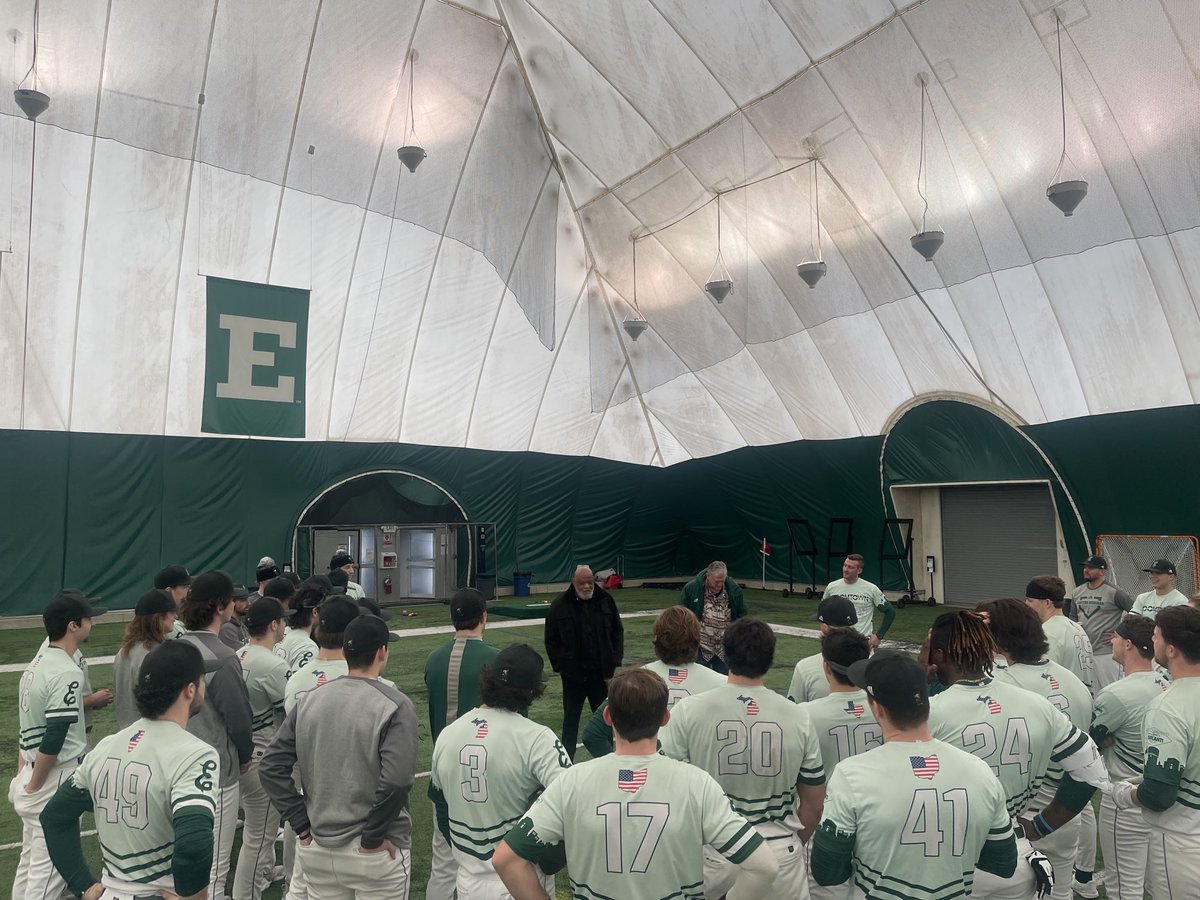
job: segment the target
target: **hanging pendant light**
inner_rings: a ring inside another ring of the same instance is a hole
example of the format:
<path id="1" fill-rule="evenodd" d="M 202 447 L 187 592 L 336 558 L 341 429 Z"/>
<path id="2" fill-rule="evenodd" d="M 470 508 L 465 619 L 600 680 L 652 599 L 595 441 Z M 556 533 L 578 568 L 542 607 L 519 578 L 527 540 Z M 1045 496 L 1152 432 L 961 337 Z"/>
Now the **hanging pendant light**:
<path id="1" fill-rule="evenodd" d="M 916 185 L 917 191 L 924 204 L 921 230 L 910 238 L 911 245 L 927 262 L 931 262 L 944 242 L 944 232 L 939 229 L 927 229 L 926 223 L 929 206 L 927 195 L 926 141 L 925 110 L 928 97 L 927 89 L 928 77 L 923 71 L 916 79 L 921 88 L 921 130 L 920 159 Z M 922 189 L 922 175 L 925 176 L 926 186 Z"/>
<path id="2" fill-rule="evenodd" d="M 649 327 L 648 321 L 643 317 L 638 306 L 637 295 L 637 271 L 636 258 L 637 238 L 633 238 L 633 314 L 629 316 L 622 322 L 622 326 L 632 342 L 636 343 L 638 339 Z"/>
<path id="3" fill-rule="evenodd" d="M 1073 179 L 1059 180 L 1065 162 L 1070 162 L 1073 168 L 1074 164 L 1067 155 L 1066 142 L 1065 83 L 1062 59 L 1061 37 L 1062 23 L 1061 10 L 1056 10 L 1056 26 L 1057 50 L 1060 78 L 1060 102 L 1062 129 L 1062 153 L 1051 183 L 1046 192 L 1048 200 L 1067 217 L 1071 217 L 1086 196 L 1088 186 L 1086 181 L 1081 177 Z"/>
<path id="4" fill-rule="evenodd" d="M 35 121 L 50 106 L 50 97 L 45 93 L 37 90 L 37 74 L 36 69 L 38 53 L 38 39 L 40 3 L 35 0 L 34 6 L 33 41 L 31 66 L 22 80 L 22 84 L 32 73 L 33 77 L 33 89 L 18 87 L 14 92 L 14 99 L 16 104 L 31 121 Z M 14 42 L 18 36 L 16 31 L 11 32 Z"/>
<path id="5" fill-rule="evenodd" d="M 417 59 L 417 51 L 413 49 L 410 53 L 408 128 L 406 144 L 397 150 L 399 159 L 410 172 L 414 173 L 427 154 L 417 139 L 415 131 L 413 92 L 415 79 L 415 66 Z"/>
<path id="6" fill-rule="evenodd" d="M 717 232 L 718 252 L 716 262 L 705 286 L 705 290 L 717 304 L 721 304 L 726 297 L 732 292 L 733 284 L 727 267 L 724 262 L 721 250 L 721 195 L 718 191 L 716 196 L 717 204 Z"/>
<path id="7" fill-rule="evenodd" d="M 819 197 L 817 181 L 817 162 L 815 158 L 811 161 L 810 192 L 810 248 L 813 252 L 813 259 L 797 264 L 797 274 L 812 290 L 827 272 L 827 266 L 822 257 L 820 238 Z"/>

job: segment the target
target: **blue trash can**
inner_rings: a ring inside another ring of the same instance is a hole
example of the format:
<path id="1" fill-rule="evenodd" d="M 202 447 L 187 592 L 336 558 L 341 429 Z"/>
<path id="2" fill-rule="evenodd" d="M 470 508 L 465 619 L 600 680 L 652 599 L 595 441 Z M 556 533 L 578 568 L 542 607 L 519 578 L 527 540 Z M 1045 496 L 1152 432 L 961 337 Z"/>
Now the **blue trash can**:
<path id="1" fill-rule="evenodd" d="M 531 594 L 531 588 L 533 572 L 513 572 L 514 596 L 521 597 L 529 597 Z"/>

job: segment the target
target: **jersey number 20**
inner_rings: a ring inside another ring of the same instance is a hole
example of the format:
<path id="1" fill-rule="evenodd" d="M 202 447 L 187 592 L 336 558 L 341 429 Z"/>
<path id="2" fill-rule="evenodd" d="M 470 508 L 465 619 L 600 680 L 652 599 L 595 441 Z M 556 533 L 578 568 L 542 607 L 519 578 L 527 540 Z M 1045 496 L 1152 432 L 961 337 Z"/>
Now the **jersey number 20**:
<path id="1" fill-rule="evenodd" d="M 747 728 L 747 723 L 737 720 L 722 720 L 717 726 L 717 738 L 720 745 L 718 753 L 718 775 L 745 775 L 749 772 L 756 776 L 765 777 L 778 776 L 782 770 L 783 731 L 779 723 L 764 721 L 755 722 Z"/>

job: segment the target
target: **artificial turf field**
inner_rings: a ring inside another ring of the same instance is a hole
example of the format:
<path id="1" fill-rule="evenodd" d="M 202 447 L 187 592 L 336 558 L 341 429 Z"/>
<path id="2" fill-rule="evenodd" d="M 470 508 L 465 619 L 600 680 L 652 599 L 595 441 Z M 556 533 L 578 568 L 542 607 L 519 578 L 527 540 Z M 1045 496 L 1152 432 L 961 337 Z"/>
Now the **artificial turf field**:
<path id="1" fill-rule="evenodd" d="M 393 646 L 386 676 L 414 701 L 421 733 L 417 773 L 428 771 L 432 751 L 427 718 L 427 700 L 423 677 L 425 659 L 432 650 L 449 639 L 448 634 L 403 636 L 405 630 L 447 625 L 449 617 L 445 606 L 420 606 L 416 618 L 403 618 L 395 610 L 388 625 L 403 635 Z M 420 776 L 409 798 L 413 822 L 411 898 L 423 898 L 428 875 L 432 820 L 427 777 Z M 816 601 L 798 597 L 782 598 L 777 591 L 744 590 L 750 613 L 775 624 L 816 630 L 814 615 Z M 0 734 L 8 735 L 0 755 L 0 777 L 6 786 L 16 771 L 17 693 L 20 673 L 0 674 Z M 794 662 L 819 650 L 816 640 L 780 634 L 774 664 L 766 679 L 767 686 L 784 693 L 788 687 Z M 0 806 L 0 885 L 11 884 L 19 855 L 20 823 L 8 802 Z M 625 619 L 625 664 L 638 666 L 654 658 L 650 637 L 653 616 Z M 39 630 L 0 630 L 0 664 L 27 663 L 45 635 Z M 940 608 L 910 607 L 899 611 L 888 637 L 919 644 Z M 622 613 L 657 610 L 675 602 L 676 594 L 667 590 L 628 588 L 615 594 Z M 526 641 L 544 654 L 541 622 L 516 627 L 490 627 L 484 639 L 495 646 Z M 112 655 L 119 645 L 124 623 L 103 624 L 99 618 L 83 651 L 90 659 Z M 543 697 L 530 709 L 530 717 L 559 732 L 561 724 L 561 685 L 552 678 Z M 91 745 L 114 730 L 112 707 L 92 714 Z M 112 688 L 112 666 L 95 664 L 88 668 L 93 689 Z M 100 871 L 99 848 L 94 836 L 83 839 L 95 875 Z M 266 892 L 265 900 L 276 900 L 280 892 L 278 884 Z M 565 875 L 559 875 L 559 897 L 567 897 Z M 576 763 L 590 758 L 582 746 L 577 750 Z M 94 828 L 90 814 L 82 822 L 85 829 Z M 495 617 L 490 626 L 507 621 Z"/>

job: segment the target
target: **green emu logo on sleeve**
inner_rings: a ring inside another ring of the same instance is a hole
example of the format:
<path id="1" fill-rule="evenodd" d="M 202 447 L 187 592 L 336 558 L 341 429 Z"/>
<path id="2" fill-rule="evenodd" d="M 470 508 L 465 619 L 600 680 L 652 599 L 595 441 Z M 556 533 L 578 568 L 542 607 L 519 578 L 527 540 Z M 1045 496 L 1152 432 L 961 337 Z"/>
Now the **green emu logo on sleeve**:
<path id="1" fill-rule="evenodd" d="M 201 430 L 210 433 L 292 437 L 305 437 L 305 384 L 307 331 L 310 291 L 209 277 L 207 281 L 206 346 L 205 384 Z"/>

